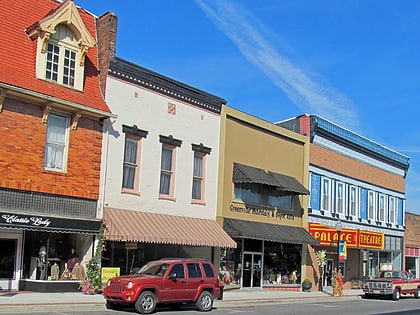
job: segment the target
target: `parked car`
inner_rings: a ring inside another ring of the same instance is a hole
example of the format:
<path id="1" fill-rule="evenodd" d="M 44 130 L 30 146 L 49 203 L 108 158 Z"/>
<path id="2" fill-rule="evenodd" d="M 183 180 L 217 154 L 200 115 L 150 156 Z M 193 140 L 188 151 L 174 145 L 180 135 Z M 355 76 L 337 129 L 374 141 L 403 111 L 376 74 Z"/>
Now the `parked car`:
<path id="1" fill-rule="evenodd" d="M 149 314 L 155 311 L 157 304 L 170 304 L 177 306 L 183 303 L 194 303 L 199 311 L 211 311 L 214 299 L 218 297 L 220 293 L 219 281 L 217 274 L 213 265 L 210 261 L 201 259 L 192 259 L 176 258 L 174 259 L 164 259 L 148 262 L 135 274 L 111 278 L 107 283 L 103 293 L 106 300 L 106 307 L 109 309 L 119 309 L 123 306 L 134 306 L 137 312 L 143 314 Z"/>
<path id="2" fill-rule="evenodd" d="M 378 272 L 378 274 L 374 277 L 376 278 L 364 280 L 363 285 L 363 291 L 366 298 L 374 296 L 388 296 L 395 300 L 400 300 L 401 295 L 412 294 L 416 298 L 420 298 L 420 279 L 413 279 L 410 274 L 403 270 L 385 270 Z"/>

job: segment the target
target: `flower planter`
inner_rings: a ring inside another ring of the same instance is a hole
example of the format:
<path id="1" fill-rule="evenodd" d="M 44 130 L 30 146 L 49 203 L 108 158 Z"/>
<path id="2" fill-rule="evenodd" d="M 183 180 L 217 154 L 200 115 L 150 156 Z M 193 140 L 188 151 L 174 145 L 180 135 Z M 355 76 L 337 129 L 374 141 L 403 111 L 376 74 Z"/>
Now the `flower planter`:
<path id="1" fill-rule="evenodd" d="M 312 283 L 307 281 L 303 281 L 305 282 L 302 282 L 302 291 L 306 292 L 310 292 L 310 290 L 312 287 Z"/>

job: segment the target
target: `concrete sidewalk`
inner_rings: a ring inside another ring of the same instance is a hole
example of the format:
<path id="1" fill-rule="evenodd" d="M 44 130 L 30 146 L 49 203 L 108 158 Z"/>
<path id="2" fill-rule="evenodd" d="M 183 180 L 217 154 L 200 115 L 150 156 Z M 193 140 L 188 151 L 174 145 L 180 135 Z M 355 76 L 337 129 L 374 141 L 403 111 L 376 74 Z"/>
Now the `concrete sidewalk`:
<path id="1" fill-rule="evenodd" d="M 246 304 L 254 304 L 272 302 L 291 302 L 302 299 L 319 300 L 359 298 L 363 294 L 362 290 L 344 290 L 344 297 L 332 297 L 331 291 L 328 287 L 323 291 L 302 292 L 300 291 L 288 291 L 264 289 L 248 289 L 226 290 L 223 295 L 223 300 L 215 300 L 214 307 L 238 306 Z M 23 292 L 8 292 L 0 293 L 0 308 L 6 307 L 11 308 L 14 306 L 28 306 L 57 305 L 63 304 L 70 305 L 105 305 L 105 300 L 101 294 L 91 295 L 85 295 L 79 292 L 71 293 L 42 293 L 22 291 Z"/>

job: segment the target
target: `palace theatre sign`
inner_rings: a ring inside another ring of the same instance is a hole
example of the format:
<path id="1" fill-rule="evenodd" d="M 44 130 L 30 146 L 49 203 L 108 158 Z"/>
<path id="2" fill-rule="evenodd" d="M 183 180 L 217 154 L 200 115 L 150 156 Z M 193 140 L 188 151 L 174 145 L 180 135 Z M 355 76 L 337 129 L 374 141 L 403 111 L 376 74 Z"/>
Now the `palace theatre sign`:
<path id="1" fill-rule="evenodd" d="M 344 229 L 340 231 L 340 240 L 346 241 L 346 246 L 356 248 L 384 249 L 384 234 L 357 229 L 358 230 L 348 229 Z M 320 242 L 320 245 L 324 245 L 331 246 L 336 244 L 338 235 L 337 230 L 333 227 L 326 226 L 318 223 L 309 223 L 309 231 L 312 236 Z"/>

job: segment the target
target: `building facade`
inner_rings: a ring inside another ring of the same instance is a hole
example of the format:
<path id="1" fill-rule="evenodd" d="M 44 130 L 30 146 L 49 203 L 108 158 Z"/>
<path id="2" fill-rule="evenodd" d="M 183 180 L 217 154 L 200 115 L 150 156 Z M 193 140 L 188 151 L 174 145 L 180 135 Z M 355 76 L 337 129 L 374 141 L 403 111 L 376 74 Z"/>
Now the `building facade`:
<path id="1" fill-rule="evenodd" d="M 420 242 L 420 215 L 406 212 L 405 215 L 405 262 L 404 260 L 406 270 L 410 269 L 414 275 L 417 280 L 420 276 L 419 272 Z"/>
<path id="2" fill-rule="evenodd" d="M 102 138 L 102 120 L 112 116 L 100 92 L 98 76 L 98 56 L 96 38 L 95 18 L 83 10 L 77 8 L 73 1 L 31 0 L 23 2 L 0 1 L 0 32 L 3 44 L 0 54 L 0 151 L 0 232 L 1 262 L 0 289 L 15 290 L 19 289 L 52 291 L 65 289 L 68 277 L 62 278 L 73 247 L 77 253 L 79 263 L 84 264 L 92 256 L 94 237 L 99 231 L 101 223 L 97 216 Z"/>
<path id="3" fill-rule="evenodd" d="M 219 247 L 235 247 L 235 243 L 216 222 L 217 181 L 220 115 L 223 99 L 154 72 L 115 56 L 113 49 L 109 46 L 108 57 L 103 50 L 102 60 L 109 60 L 108 73 L 106 84 L 106 102 L 118 118 L 107 121 L 104 143 L 102 195 L 101 202 L 108 227 L 106 251 L 101 265 L 105 268 L 118 268 L 120 274 L 128 274 L 148 261 L 168 257 L 199 257 L 213 260 Z M 107 17 L 99 27 L 104 33 L 102 39 L 106 38 L 106 34 L 116 34 L 111 30 L 117 25 Z M 114 42 L 115 37 L 103 41 Z"/>
<path id="4" fill-rule="evenodd" d="M 219 177 L 219 199 L 217 219 L 227 232 L 237 243 L 236 249 L 225 249 L 221 251 L 220 268 L 223 280 L 227 285 L 245 288 L 281 287 L 298 290 L 300 281 L 306 277 L 307 263 L 306 259 L 307 247 L 319 243 L 306 231 L 308 214 L 307 205 L 309 192 L 306 188 L 308 184 L 309 142 L 307 138 L 280 127 L 227 106 L 223 106 L 221 116 L 221 133 Z"/>
<path id="5" fill-rule="evenodd" d="M 326 251 L 327 259 L 323 274 L 316 270 L 319 279 L 326 285 L 330 285 L 333 271 L 339 269 L 343 273 L 346 286 L 357 286 L 362 278 L 374 276 L 378 270 L 389 268 L 401 269 L 403 265 L 404 245 L 405 181 L 409 165 L 409 158 L 316 115 L 303 115 L 277 124 L 305 135 L 310 139 L 309 178 L 310 183 L 309 222 L 309 231 L 321 243 L 312 254 L 312 260 L 316 261 L 316 251 Z"/>

